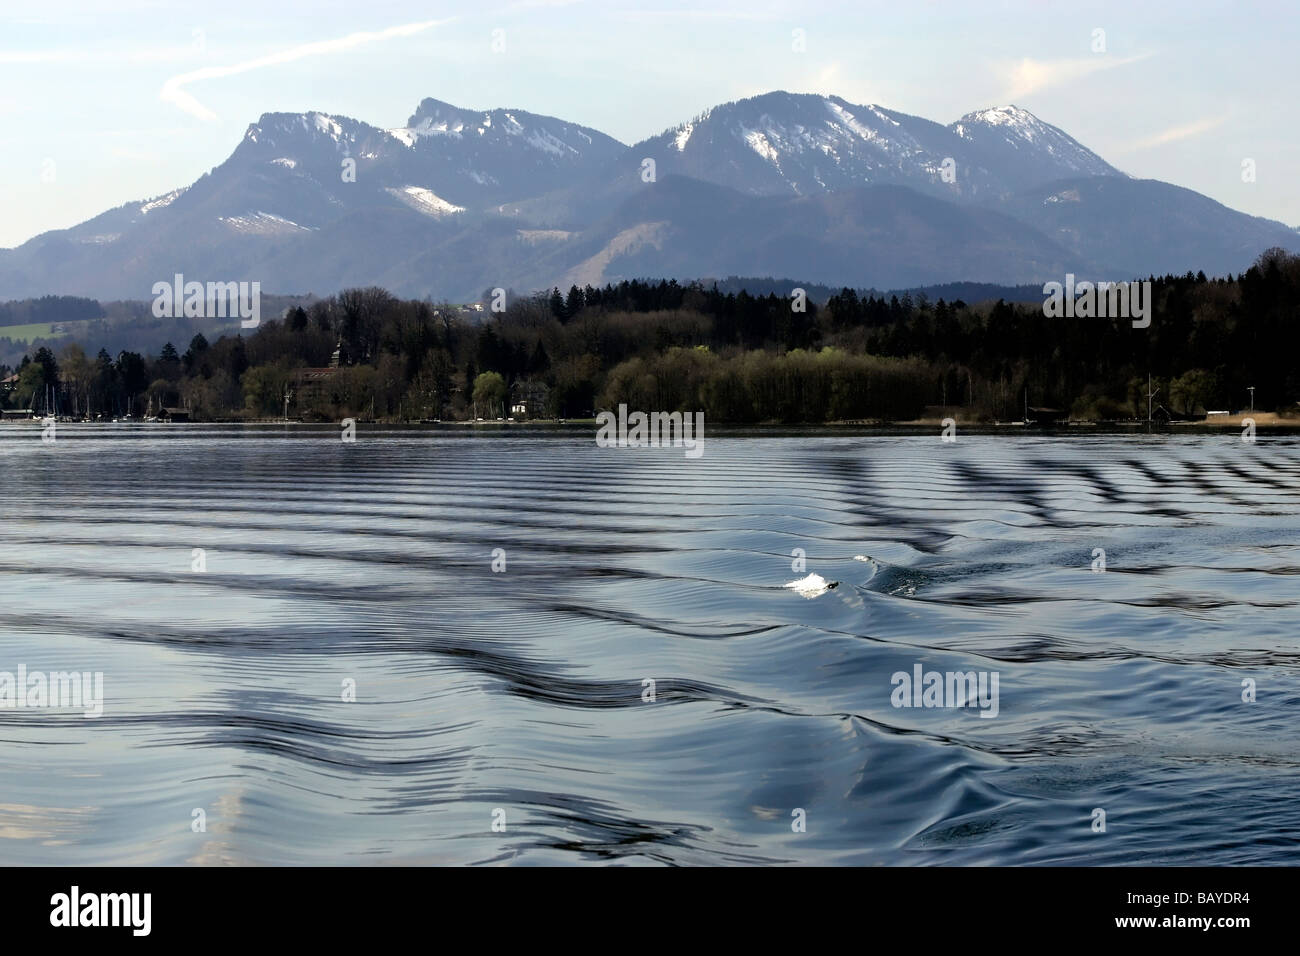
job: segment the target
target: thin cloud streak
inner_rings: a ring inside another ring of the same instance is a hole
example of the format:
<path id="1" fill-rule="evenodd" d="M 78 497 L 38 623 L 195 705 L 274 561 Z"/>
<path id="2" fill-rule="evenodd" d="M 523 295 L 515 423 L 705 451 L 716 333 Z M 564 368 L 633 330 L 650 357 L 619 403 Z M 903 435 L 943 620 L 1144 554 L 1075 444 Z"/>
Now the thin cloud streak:
<path id="1" fill-rule="evenodd" d="M 994 69 L 1006 87 L 1003 97 L 1011 101 L 1063 83 L 1074 81 L 1095 73 L 1131 64 L 1148 58 L 1154 54 L 1148 52 L 1124 58 L 1102 55 L 1049 61 L 1024 58 L 1018 61 L 997 64 Z"/>
<path id="2" fill-rule="evenodd" d="M 221 78 L 317 56 L 327 55 L 371 43 L 397 37 L 407 37 L 450 22 L 455 18 L 408 23 L 378 31 L 357 32 L 338 38 L 305 44 L 228 66 L 206 67 L 168 78 L 160 91 L 159 98 L 204 121 L 211 122 L 219 118 L 184 88 L 191 84 L 205 80 Z"/>
<path id="3" fill-rule="evenodd" d="M 1223 116 L 1206 118 L 1182 125 L 1169 128 L 1163 131 L 1116 150 L 1116 152 L 1125 154 L 1153 148 L 1203 134 L 1222 125 L 1229 117 Z"/>

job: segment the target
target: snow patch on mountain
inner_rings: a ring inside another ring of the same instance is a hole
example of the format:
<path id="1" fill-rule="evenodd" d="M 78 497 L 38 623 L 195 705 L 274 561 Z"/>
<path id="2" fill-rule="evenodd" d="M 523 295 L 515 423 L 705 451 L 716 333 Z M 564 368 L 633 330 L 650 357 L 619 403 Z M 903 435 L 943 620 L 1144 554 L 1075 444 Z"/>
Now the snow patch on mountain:
<path id="1" fill-rule="evenodd" d="M 1020 134 L 1024 138 L 1031 142 L 1036 140 L 1043 124 L 1029 112 L 1013 105 L 991 108 L 969 114 L 955 125 L 955 131 L 960 135 L 966 136 L 965 123 L 980 123 L 990 126 L 1005 126 Z"/>
<path id="2" fill-rule="evenodd" d="M 296 147 L 301 151 L 313 140 L 323 137 L 332 142 L 339 148 L 346 151 L 349 144 L 356 141 L 356 131 L 367 127 L 345 117 L 338 118 L 317 111 L 299 114 L 267 113 L 262 116 L 257 123 L 250 125 L 244 136 L 246 142 L 273 148 L 277 146 L 277 141 L 285 142 L 285 149 Z M 346 132 L 345 122 L 353 132 Z"/>
<path id="3" fill-rule="evenodd" d="M 465 211 L 465 207 L 456 205 L 438 196 L 431 190 L 424 187 L 412 186 L 405 186 L 400 188 L 387 188 L 386 191 L 413 209 L 435 218 L 441 218 Z"/>
<path id="4" fill-rule="evenodd" d="M 443 135 L 458 139 L 462 139 L 465 125 L 462 121 L 447 121 L 435 122 L 431 120 L 426 120 L 413 131 L 419 136 L 434 136 Z"/>
<path id="5" fill-rule="evenodd" d="M 305 129 L 308 116 L 313 120 L 316 130 L 326 134 L 337 140 L 341 139 L 343 133 L 341 125 L 332 117 L 321 113 L 311 113 L 301 117 Z"/>
<path id="6" fill-rule="evenodd" d="M 1079 190 L 1075 188 L 1071 188 L 1048 196 L 1043 200 L 1043 204 L 1066 202 L 1072 202 L 1076 203 L 1081 202 L 1081 198 Z"/>
<path id="7" fill-rule="evenodd" d="M 138 209 L 138 215 L 146 215 L 152 211 L 169 205 L 177 198 L 186 191 L 189 187 L 182 187 L 143 203 Z"/>
<path id="8" fill-rule="evenodd" d="M 562 156 L 568 153 L 578 154 L 577 150 L 562 141 L 545 130 L 540 129 L 531 133 L 526 140 L 533 147 L 553 155 Z"/>
<path id="9" fill-rule="evenodd" d="M 825 104 L 828 110 L 840 124 L 859 138 L 869 142 L 878 139 L 878 134 L 872 129 L 859 121 L 855 116 L 842 106 L 830 99 L 826 99 Z"/>
<path id="10" fill-rule="evenodd" d="M 867 108 L 881 120 L 895 127 L 902 127 L 899 122 L 880 110 L 875 104 L 868 104 Z"/>
<path id="11" fill-rule="evenodd" d="M 312 229 L 277 215 L 260 211 L 242 216 L 218 217 L 219 221 L 238 233 L 260 235 L 281 235 L 312 231 Z"/>
<path id="12" fill-rule="evenodd" d="M 747 129 L 742 126 L 741 131 L 742 137 L 752 150 L 773 164 L 779 166 L 780 153 L 773 146 L 764 131 Z"/>
<path id="13" fill-rule="evenodd" d="M 409 128 L 396 128 L 384 130 L 388 135 L 402 143 L 409 148 L 413 148 L 417 139 L 417 135 L 415 131 Z"/>

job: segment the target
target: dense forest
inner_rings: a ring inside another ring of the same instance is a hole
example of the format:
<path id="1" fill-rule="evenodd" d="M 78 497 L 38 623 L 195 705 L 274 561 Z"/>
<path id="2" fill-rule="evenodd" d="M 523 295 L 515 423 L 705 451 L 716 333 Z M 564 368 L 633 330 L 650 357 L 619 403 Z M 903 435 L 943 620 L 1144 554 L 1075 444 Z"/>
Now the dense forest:
<path id="1" fill-rule="evenodd" d="M 0 328 L 17 325 L 90 320 L 102 318 L 105 312 L 96 300 L 72 296 L 45 296 L 40 298 L 14 302 L 0 303 Z"/>
<path id="2" fill-rule="evenodd" d="M 642 410 L 703 411 L 716 422 L 802 422 L 915 419 L 938 405 L 971 422 L 1021 418 L 1024 405 L 1058 408 L 1085 420 L 1145 418 L 1148 373 L 1170 411 L 1190 418 L 1210 409 L 1240 410 L 1255 387 L 1255 408 L 1288 411 L 1300 400 L 1300 257 L 1270 249 L 1242 276 L 1211 279 L 1202 274 L 1152 277 L 1154 302 L 1151 327 L 1137 330 L 1126 320 L 1046 318 L 1042 306 L 863 294 L 847 289 L 801 307 L 790 297 L 668 281 L 632 281 L 510 298 L 503 312 L 476 313 L 427 301 L 401 301 L 380 288 L 355 289 L 295 307 L 243 334 L 160 343 L 156 353 L 88 354 L 79 344 L 37 349 L 15 368 L 0 367 L 0 380 L 14 374 L 0 397 L 7 408 L 41 408 L 56 394 L 58 413 L 81 417 L 143 416 L 165 408 L 182 408 L 194 420 L 289 418 L 388 420 L 587 417 L 621 402 Z"/>

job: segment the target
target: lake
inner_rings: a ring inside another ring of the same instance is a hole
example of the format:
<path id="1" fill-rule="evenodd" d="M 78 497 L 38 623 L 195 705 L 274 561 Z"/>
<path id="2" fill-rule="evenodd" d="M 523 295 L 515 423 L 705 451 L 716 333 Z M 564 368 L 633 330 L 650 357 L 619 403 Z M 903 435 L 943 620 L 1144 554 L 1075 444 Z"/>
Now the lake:
<path id="1" fill-rule="evenodd" d="M 42 444 L 38 424 L 0 427 L 0 672 L 102 674 L 102 715 L 67 706 L 0 706 L 0 864 L 1293 864 L 1300 860 L 1299 659 L 1300 444 L 1295 437 L 964 435 L 957 440 L 843 430 L 709 430 L 701 458 L 673 449 L 597 448 L 593 430 L 360 427 L 349 444 L 334 427 L 59 425 L 55 444 Z"/>

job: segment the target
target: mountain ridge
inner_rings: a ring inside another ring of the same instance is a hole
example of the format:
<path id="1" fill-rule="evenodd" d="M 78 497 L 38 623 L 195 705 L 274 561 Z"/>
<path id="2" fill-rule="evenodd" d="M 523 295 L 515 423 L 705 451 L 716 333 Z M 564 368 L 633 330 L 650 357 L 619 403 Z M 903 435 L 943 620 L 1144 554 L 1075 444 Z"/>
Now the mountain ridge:
<path id="1" fill-rule="evenodd" d="M 259 279 L 268 292 L 328 294 L 351 284 L 385 284 L 401 294 L 467 298 L 491 287 L 542 287 L 576 275 L 605 281 L 656 265 L 681 278 L 713 274 L 798 274 L 834 285 L 896 287 L 953 282 L 1018 283 L 1054 279 L 1061 270 L 1119 278 L 1171 271 L 1240 272 L 1268 245 L 1298 246 L 1296 229 L 1241 213 L 1182 187 L 1129 177 L 1062 131 L 1014 104 L 972 111 L 947 124 L 832 95 L 772 92 L 715 106 L 630 146 L 591 127 L 518 109 L 470 110 L 426 96 L 402 127 L 385 128 L 324 111 L 262 113 L 223 162 L 189 185 L 111 209 L 69 229 L 46 232 L 11 250 L 0 250 L 0 299 L 55 293 L 111 298 L 143 297 L 154 281 L 181 271 L 211 278 Z"/>

